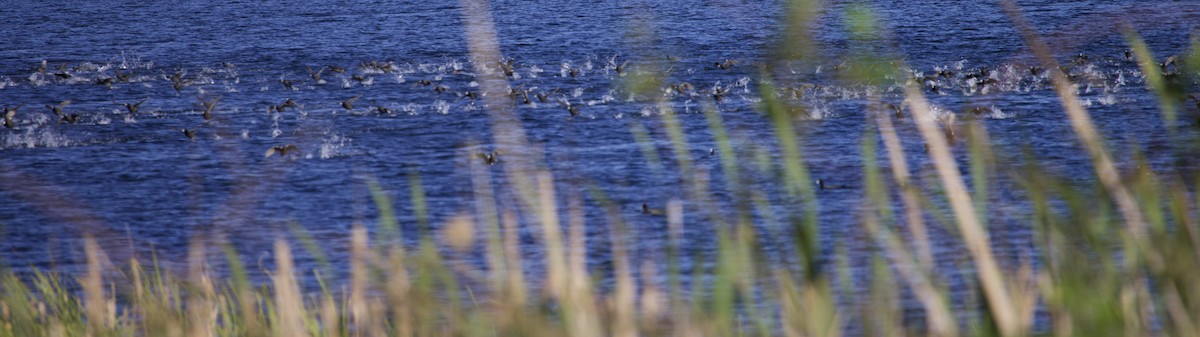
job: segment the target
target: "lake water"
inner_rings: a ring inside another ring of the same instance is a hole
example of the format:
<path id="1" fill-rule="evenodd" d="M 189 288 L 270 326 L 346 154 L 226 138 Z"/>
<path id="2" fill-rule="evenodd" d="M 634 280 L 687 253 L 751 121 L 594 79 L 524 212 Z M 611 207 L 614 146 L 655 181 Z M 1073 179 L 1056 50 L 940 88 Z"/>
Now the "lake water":
<path id="1" fill-rule="evenodd" d="M 220 2 L 4 1 L 5 33 L 0 40 L 0 104 L 19 107 L 12 128 L 0 129 L 0 262 L 17 270 L 52 267 L 72 270 L 82 261 L 80 238 L 85 232 L 99 236 L 114 259 L 155 254 L 168 264 L 182 259 L 188 239 L 224 237 L 248 259 L 268 263 L 271 239 L 291 233 L 290 224 L 302 226 L 322 243 L 334 261 L 344 261 L 349 228 L 358 221 L 374 229 L 378 216 L 365 182 L 375 178 L 390 195 L 408 242 L 416 242 L 419 231 L 409 197 L 410 173 L 420 174 L 434 229 L 449 215 L 472 209 L 470 152 L 492 150 L 488 106 L 467 94 L 480 91 L 468 53 L 461 9 L 455 1 Z M 715 146 L 702 111 L 715 86 L 729 90 L 717 105 L 748 168 L 755 153 L 776 154 L 772 129 L 758 111 L 759 67 L 778 43 L 785 10 L 781 1 L 502 1 L 491 4 L 502 53 L 515 62 L 511 86 L 532 90 L 529 104 L 516 97 L 515 108 L 531 140 L 545 146 L 549 166 L 562 183 L 560 194 L 586 186 L 566 183 L 587 181 L 617 204 L 629 227 L 633 258 L 661 262 L 666 239 L 665 218 L 641 215 L 641 203 L 661 208 L 666 200 L 685 197 L 663 122 L 651 99 L 632 95 L 620 85 L 629 76 L 667 69 L 667 83 L 690 82 L 696 89 L 680 94 L 662 91 L 682 122 L 696 166 L 711 173 L 714 199 L 728 203 L 718 159 L 706 156 Z M 959 75 L 940 80 L 930 99 L 946 110 L 961 113 L 976 105 L 1001 156 L 1028 147 L 1056 173 L 1087 176 L 1092 172 L 1045 77 L 1030 75 L 1025 47 L 1006 16 L 992 1 L 872 1 L 895 49 L 922 76 L 946 69 Z M 1125 19 L 1142 34 L 1159 58 L 1185 51 L 1200 22 L 1200 4 L 1186 1 L 1021 1 L 1022 8 L 1066 63 L 1083 53 L 1090 59 L 1071 71 L 1080 78 L 1080 94 L 1119 159 L 1136 149 L 1168 169 L 1162 119 L 1137 67 L 1123 56 L 1127 46 L 1117 24 Z M 837 67 L 852 50 L 843 21 L 845 2 L 828 2 L 813 32 L 822 53 L 817 60 L 782 71 L 792 78 L 817 85 L 783 98 L 807 109 L 815 120 L 799 124 L 812 176 L 845 188 L 819 191 L 822 244 L 844 243 L 856 257 L 871 249 L 855 211 L 862 201 L 859 144 L 867 121 L 865 88 L 836 81 Z M 1016 191 L 1001 187 L 993 196 L 1002 213 L 993 218 L 993 237 L 1003 260 L 1032 256 L 1032 234 Z M 591 198 L 586 201 L 590 266 L 602 269 L 610 263 L 608 221 Z M 685 246 L 702 256 L 716 249 L 711 225 L 688 213 Z M 910 120 L 898 124 L 912 168 L 928 173 L 930 165 Z M 938 263 L 950 267 L 967 254 L 950 232 L 934 228 Z M 630 132 L 633 124 L 647 128 L 664 169 L 655 170 Z M 535 230 L 522 230 L 532 275 L 541 267 Z M 989 68 L 995 85 L 973 85 L 963 75 Z M 263 157 L 268 148 L 295 144 L 288 156 Z M 76 119 L 65 122 L 47 106 L 70 100 L 63 113 Z M 888 103 L 901 100 L 898 86 L 879 92 Z M 200 100 L 219 100 L 206 122 Z M 776 204 L 778 214 L 800 214 L 793 205 Z M 1200 111 L 1184 109 L 1186 127 Z M 783 239 L 764 237 L 764 244 L 786 246 Z M 479 264 L 479 253 L 454 255 Z M 299 106 L 272 111 L 290 98 Z M 560 100 L 580 108 L 573 118 Z M 1184 127 L 1182 137 L 1196 137 L 1196 128 Z M 134 114 L 123 106 L 145 100 Z M 301 266 L 312 267 L 312 259 L 301 253 Z M 737 60 L 729 70 L 716 65 L 725 60 Z M 504 156 L 491 170 L 500 175 Z M 349 110 L 340 103 L 357 96 Z"/>

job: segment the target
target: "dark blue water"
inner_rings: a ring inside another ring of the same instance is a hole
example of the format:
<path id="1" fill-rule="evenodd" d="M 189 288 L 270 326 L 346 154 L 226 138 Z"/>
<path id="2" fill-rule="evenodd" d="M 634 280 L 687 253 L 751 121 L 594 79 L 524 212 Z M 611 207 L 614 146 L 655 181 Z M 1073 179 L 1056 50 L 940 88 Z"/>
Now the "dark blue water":
<path id="1" fill-rule="evenodd" d="M 472 210 L 471 152 L 493 150 L 488 107 L 470 95 L 480 91 L 468 53 L 460 4 L 440 1 L 232 2 L 4 1 L 1 13 L 6 20 L 0 44 L 0 105 L 20 106 L 11 129 L 0 129 L 0 262 L 18 269 L 55 266 L 69 269 L 81 262 L 79 238 L 87 232 L 99 237 L 115 260 L 155 253 L 166 261 L 179 260 L 190 238 L 231 243 L 249 260 L 265 257 L 275 236 L 290 236 L 295 223 L 320 240 L 336 262 L 343 259 L 350 225 L 361 222 L 374 229 L 379 216 L 365 184 L 373 178 L 388 192 L 409 243 L 421 232 L 408 196 L 412 174 L 419 175 L 428 199 L 431 231 L 452 214 Z M 727 123 L 744 170 L 754 175 L 754 156 L 777 156 L 771 129 L 757 109 L 760 69 L 779 43 L 786 11 L 781 1 L 504 1 L 490 4 L 502 52 L 515 63 L 509 86 L 530 90 L 530 103 L 513 99 L 530 140 L 545 146 L 547 163 L 562 182 L 560 194 L 595 186 L 617 204 L 629 227 L 634 258 L 662 262 L 666 219 L 639 214 L 642 202 L 656 207 L 686 196 L 654 97 L 625 90 L 622 81 L 638 74 L 666 74 L 666 84 L 688 82 L 696 89 L 679 94 L 660 89 L 682 121 L 697 167 L 711 174 L 714 201 L 729 203 L 718 159 L 706 156 L 714 144 L 701 108 L 713 102 Z M 1053 170 L 1067 176 L 1088 176 L 1091 171 L 1045 78 L 1029 74 L 1030 58 L 1009 20 L 992 1 L 902 1 L 873 2 L 887 32 L 884 48 L 904 57 L 915 77 L 946 69 L 960 75 L 934 81 L 942 89 L 929 95 L 947 113 L 964 114 L 969 107 L 987 107 L 983 120 L 1001 156 L 1027 146 Z M 1065 63 L 1081 52 L 1090 60 L 1070 70 L 1080 81 L 1080 94 L 1119 159 L 1137 149 L 1166 167 L 1162 120 L 1136 66 L 1124 58 L 1119 22 L 1131 23 L 1160 58 L 1185 51 L 1200 22 L 1200 4 L 1185 1 L 1021 1 L 1022 8 Z M 857 223 L 862 169 L 858 146 L 867 120 L 867 87 L 838 81 L 836 68 L 854 50 L 843 23 L 845 3 L 827 2 L 813 30 L 821 54 L 777 71 L 781 88 L 803 88 L 782 98 L 807 110 L 813 120 L 800 124 L 805 156 L 813 176 L 847 188 L 820 191 L 822 242 L 827 246 L 842 242 L 858 257 L 872 248 Z M 997 246 L 1006 259 L 1035 254 L 1017 192 L 1002 187 L 994 196 L 1004 213 L 993 217 Z M 600 269 L 610 264 L 608 220 L 593 198 L 586 199 L 590 265 Z M 689 214 L 685 245 L 702 256 L 715 250 L 713 225 Z M 916 176 L 931 172 L 914 126 L 902 120 L 898 127 Z M 951 233 L 935 228 L 937 260 L 950 266 L 964 254 Z M 648 129 L 662 163 L 649 163 L 630 131 L 634 124 Z M 540 264 L 535 230 L 523 230 L 532 271 Z M 998 84 L 981 86 L 961 76 L 987 67 Z M 268 148 L 292 144 L 299 150 L 285 157 L 263 157 Z M 788 260 L 786 240 L 766 236 L 765 245 L 779 248 L 777 259 Z M 899 85 L 877 90 L 887 102 L 900 102 Z M 65 100 L 69 123 L 45 107 Z M 204 120 L 200 100 L 218 100 L 210 120 Z M 776 215 L 800 214 L 794 205 L 775 204 Z M 715 103 L 710 92 L 719 86 L 730 92 Z M 502 161 L 492 169 L 503 192 Z M 138 112 L 130 113 L 123 104 L 144 100 Z M 559 101 L 582 107 L 574 118 Z M 289 98 L 300 106 L 274 111 Z M 726 59 L 737 61 L 730 70 L 716 66 Z M 478 253 L 455 256 L 477 263 Z M 1182 138 L 1195 137 L 1195 130 L 1184 127 Z M 355 97 L 351 110 L 340 103 Z M 196 131 L 192 140 L 181 129 Z"/>

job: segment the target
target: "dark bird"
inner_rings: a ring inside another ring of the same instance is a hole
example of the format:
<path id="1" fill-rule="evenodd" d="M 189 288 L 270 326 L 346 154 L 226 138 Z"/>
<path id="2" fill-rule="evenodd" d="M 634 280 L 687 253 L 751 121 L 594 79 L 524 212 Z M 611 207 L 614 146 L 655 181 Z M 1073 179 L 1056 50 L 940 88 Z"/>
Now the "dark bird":
<path id="1" fill-rule="evenodd" d="M 346 71 L 346 69 L 338 66 L 328 66 L 328 69 L 333 72 L 338 73 L 345 73 Z"/>
<path id="2" fill-rule="evenodd" d="M 493 165 L 499 162 L 499 156 L 501 153 L 498 149 L 489 153 L 480 153 L 476 155 L 488 165 Z"/>
<path id="3" fill-rule="evenodd" d="M 376 106 L 375 109 L 378 114 L 389 114 L 393 113 L 393 110 L 389 108 L 382 106 Z"/>
<path id="4" fill-rule="evenodd" d="M 570 114 L 570 116 L 575 117 L 580 115 L 579 106 L 571 104 L 568 100 L 564 99 L 559 100 L 560 105 L 567 109 Z"/>
<path id="5" fill-rule="evenodd" d="M 280 145 L 274 146 L 268 149 L 265 153 L 264 157 L 271 157 L 272 155 L 279 154 L 282 158 L 289 155 L 300 151 L 298 147 L 292 144 L 286 145 Z"/>
<path id="6" fill-rule="evenodd" d="M 514 64 L 513 66 L 514 60 L 512 59 L 501 61 L 497 61 L 498 64 L 506 77 L 510 77 L 514 75 L 515 71 Z"/>
<path id="7" fill-rule="evenodd" d="M 559 89 L 555 89 L 549 92 L 537 92 L 535 93 L 535 97 L 542 103 L 547 103 L 550 101 L 549 96 L 557 92 Z"/>
<path id="8" fill-rule="evenodd" d="M 463 97 L 475 100 L 479 99 L 480 95 L 476 92 L 471 91 L 467 91 L 459 94 L 460 97 Z"/>
<path id="9" fill-rule="evenodd" d="M 1075 59 L 1072 63 L 1081 65 L 1086 63 L 1089 61 L 1089 57 L 1086 55 L 1081 53 L 1077 55 Z"/>
<path id="10" fill-rule="evenodd" d="M 712 90 L 712 97 L 713 97 L 715 101 L 721 101 L 726 94 L 727 94 L 729 89 L 718 86 L 714 86 Z"/>
<path id="11" fill-rule="evenodd" d="M 361 83 L 366 81 L 366 78 L 360 75 L 356 74 L 352 75 L 351 74 L 351 79 Z"/>
<path id="12" fill-rule="evenodd" d="M 289 80 L 280 80 L 280 83 L 288 90 L 293 90 L 293 81 Z"/>
<path id="13" fill-rule="evenodd" d="M 74 124 L 78 121 L 79 115 L 74 113 L 70 114 L 64 115 L 60 117 L 60 123 L 65 122 L 65 123 Z"/>
<path id="14" fill-rule="evenodd" d="M 314 81 L 319 83 L 322 82 L 321 75 L 325 68 L 321 68 L 321 69 L 314 72 L 312 68 L 308 67 L 307 69 L 310 75 L 310 76 Z"/>
<path id="15" fill-rule="evenodd" d="M 190 83 L 183 78 L 184 73 L 181 69 L 174 74 L 168 77 L 170 78 L 173 87 L 176 91 L 178 93 L 185 87 Z"/>
<path id="16" fill-rule="evenodd" d="M 210 100 L 205 100 L 199 96 L 195 96 L 201 103 L 200 107 L 202 111 L 202 115 L 203 119 L 207 121 L 212 119 L 212 113 L 217 103 L 220 99 L 220 97 L 217 97 Z"/>
<path id="17" fill-rule="evenodd" d="M 136 114 L 139 110 L 140 106 L 148 100 L 148 97 L 138 102 L 133 104 L 127 103 L 123 103 L 123 106 L 127 109 L 130 114 Z"/>
<path id="18" fill-rule="evenodd" d="M 528 95 L 529 91 L 528 90 L 521 93 L 522 100 L 522 104 L 524 104 L 528 105 L 533 104 Z"/>
<path id="19" fill-rule="evenodd" d="M 280 111 L 282 111 L 282 108 L 297 108 L 300 106 L 293 99 L 289 98 L 288 97 L 280 106 Z"/>
<path id="20" fill-rule="evenodd" d="M 432 81 L 431 81 L 427 79 L 421 79 L 416 82 L 417 85 L 426 86 L 428 86 L 432 85 Z"/>
<path id="21" fill-rule="evenodd" d="M 816 183 L 816 187 L 820 190 L 840 189 L 844 189 L 848 187 L 845 186 L 828 184 L 822 179 L 817 179 L 815 183 Z"/>
<path id="22" fill-rule="evenodd" d="M 1159 65 L 1161 69 L 1164 74 L 1170 73 L 1169 68 L 1174 65 L 1178 66 L 1178 55 L 1171 55 L 1164 59 Z"/>
<path id="23" fill-rule="evenodd" d="M 666 214 L 665 210 L 657 208 L 651 208 L 647 203 L 643 203 L 642 206 L 642 213 L 648 215 L 661 216 Z"/>
<path id="24" fill-rule="evenodd" d="M 4 107 L 3 125 L 7 128 L 11 129 L 15 128 L 15 117 L 17 110 L 24 104 L 13 107 Z"/>
<path id="25" fill-rule="evenodd" d="M 440 85 L 435 85 L 433 89 L 436 92 L 439 94 L 444 93 L 450 89 L 446 86 L 442 85 L 438 84 Z"/>
<path id="26" fill-rule="evenodd" d="M 194 140 L 196 136 L 196 130 L 194 129 L 188 129 L 184 128 L 180 130 L 182 131 L 182 133 L 190 140 Z"/>
<path id="27" fill-rule="evenodd" d="M 671 89 L 678 94 L 682 94 L 694 90 L 694 86 L 688 82 L 684 82 L 680 83 L 671 85 Z"/>
<path id="28" fill-rule="evenodd" d="M 992 112 L 992 109 L 982 106 L 975 106 L 968 108 L 966 111 L 976 116 L 986 114 Z"/>
<path id="29" fill-rule="evenodd" d="M 102 85 L 107 86 L 111 88 L 111 87 L 115 82 L 114 78 L 110 77 L 106 77 L 95 80 L 97 85 Z"/>
<path id="30" fill-rule="evenodd" d="M 47 65 L 48 60 L 42 60 L 40 64 L 35 70 L 36 72 L 40 74 L 44 74 L 46 73 Z"/>
<path id="31" fill-rule="evenodd" d="M 341 106 L 347 110 L 351 110 L 353 107 L 353 103 L 361 97 L 362 97 L 362 94 L 361 94 L 341 102 Z"/>
<path id="32" fill-rule="evenodd" d="M 571 68 L 568 70 L 568 74 L 573 78 L 575 78 L 581 75 L 581 70 L 578 68 Z"/>
<path id="33" fill-rule="evenodd" d="M 890 111 L 897 117 L 902 117 L 903 115 L 902 109 L 898 106 L 894 104 L 889 103 L 885 104 L 884 103 L 884 108 L 888 109 Z"/>
<path id="34" fill-rule="evenodd" d="M 63 109 L 66 106 L 72 103 L 70 100 L 65 100 L 56 105 L 46 105 L 46 107 L 52 111 L 55 115 L 60 117 L 64 116 Z"/>
<path id="35" fill-rule="evenodd" d="M 738 61 L 730 59 L 726 59 L 720 62 L 715 62 L 715 66 L 719 68 L 719 69 L 726 70 L 733 68 L 737 62 Z"/>
<path id="36" fill-rule="evenodd" d="M 118 68 L 113 68 L 114 74 L 115 74 L 115 78 L 120 82 L 129 82 L 130 78 L 130 74 L 122 74 Z"/>
<path id="37" fill-rule="evenodd" d="M 844 61 L 832 67 L 833 71 L 838 72 L 842 71 L 848 68 L 848 62 Z"/>
<path id="38" fill-rule="evenodd" d="M 624 76 L 627 65 L 630 62 L 627 60 L 620 64 L 621 65 L 616 65 L 615 68 L 615 72 L 616 72 L 618 76 Z"/>
<path id="39" fill-rule="evenodd" d="M 516 99 L 519 96 L 524 92 L 529 90 L 518 87 L 510 87 L 507 95 L 512 99 Z"/>
<path id="40" fill-rule="evenodd" d="M 1132 61 L 1133 59 L 1133 54 L 1131 50 L 1127 49 L 1124 52 L 1124 54 L 1126 61 Z"/>

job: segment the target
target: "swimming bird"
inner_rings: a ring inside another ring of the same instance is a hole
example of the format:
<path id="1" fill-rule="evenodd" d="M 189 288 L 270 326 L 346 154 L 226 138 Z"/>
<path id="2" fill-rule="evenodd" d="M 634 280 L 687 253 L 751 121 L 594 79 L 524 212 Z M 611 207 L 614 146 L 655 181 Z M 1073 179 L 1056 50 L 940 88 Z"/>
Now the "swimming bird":
<path id="1" fill-rule="evenodd" d="M 288 97 L 281 105 L 275 106 L 278 112 L 283 112 L 285 108 L 297 108 L 300 106 L 293 99 L 289 98 Z"/>
<path id="2" fill-rule="evenodd" d="M 1081 65 L 1086 63 L 1089 61 L 1089 57 L 1083 53 L 1079 53 L 1076 57 L 1072 63 L 1073 64 L 1077 65 Z"/>
<path id="3" fill-rule="evenodd" d="M 1127 49 L 1124 52 L 1124 54 L 1126 61 L 1132 61 L 1133 59 L 1133 54 L 1131 50 Z"/>
<path id="4" fill-rule="evenodd" d="M 180 130 L 182 131 L 182 133 L 190 140 L 194 140 L 196 136 L 196 130 L 194 129 L 190 129 L 184 128 Z"/>
<path id="5" fill-rule="evenodd" d="M 433 89 L 435 92 L 439 94 L 444 93 L 450 89 L 446 86 L 442 85 L 438 84 L 440 85 L 435 85 Z"/>
<path id="6" fill-rule="evenodd" d="M 268 149 L 265 153 L 264 157 L 269 157 L 278 153 L 282 157 L 288 156 L 290 152 L 291 153 L 299 152 L 300 150 L 298 147 L 292 144 L 285 145 L 280 145 L 274 146 Z"/>
<path id="7" fill-rule="evenodd" d="M 337 73 L 342 73 L 346 72 L 346 69 L 338 66 L 331 66 L 333 65 L 326 67 L 331 71 Z"/>
<path id="8" fill-rule="evenodd" d="M 658 208 L 651 208 L 647 203 L 643 203 L 642 206 L 642 213 L 648 215 L 661 216 L 666 214 L 665 210 Z"/>
<path id="9" fill-rule="evenodd" d="M 35 68 L 35 72 L 39 73 L 40 74 L 45 74 L 46 72 L 47 65 L 48 61 L 46 60 L 42 60 L 39 66 Z"/>
<path id="10" fill-rule="evenodd" d="M 568 74 L 573 78 L 575 78 L 581 75 L 581 71 L 578 67 L 573 67 L 568 70 Z"/>
<path id="11" fill-rule="evenodd" d="M 902 117 L 903 115 L 902 109 L 898 106 L 894 104 L 888 103 L 883 105 L 885 106 L 883 107 L 893 112 L 893 114 L 897 117 Z"/>
<path id="12" fill-rule="evenodd" d="M 982 115 L 985 114 L 992 112 L 992 109 L 984 106 L 975 106 L 968 108 L 966 111 L 976 116 Z"/>
<path id="13" fill-rule="evenodd" d="M 817 179 L 815 183 L 818 189 L 821 190 L 842 189 L 849 188 L 846 186 L 827 184 L 824 179 Z"/>
<path id="14" fill-rule="evenodd" d="M 479 99 L 480 95 L 476 92 L 471 91 L 467 91 L 459 94 L 460 97 L 463 97 L 475 100 Z"/>
<path id="15" fill-rule="evenodd" d="M 23 104 L 12 107 L 4 107 L 3 125 L 7 128 L 11 129 L 15 128 L 15 116 L 17 111 Z"/>
<path id="16" fill-rule="evenodd" d="M 686 92 L 690 91 L 694 89 L 694 87 L 691 83 L 687 82 L 683 82 L 676 84 L 671 84 L 671 90 L 677 94 L 682 94 Z"/>
<path id="17" fill-rule="evenodd" d="M 357 82 L 361 83 L 366 81 L 368 79 L 367 78 L 357 74 L 353 74 L 352 76 L 351 74 L 351 79 L 356 81 Z"/>
<path id="18" fill-rule="evenodd" d="M 287 90 L 294 90 L 293 85 L 293 81 L 284 79 L 281 79 L 280 82 Z"/>
<path id="19" fill-rule="evenodd" d="M 928 89 L 929 87 L 930 93 L 937 94 L 941 94 L 940 87 L 939 85 L 933 84 L 931 82 L 927 84 Z"/>
<path id="20" fill-rule="evenodd" d="M 727 70 L 732 68 L 736 65 L 737 61 L 735 60 L 730 59 L 726 59 L 720 62 L 715 62 L 715 66 L 723 70 Z"/>
<path id="21" fill-rule="evenodd" d="M 392 109 L 382 106 L 376 106 L 375 109 L 378 114 L 390 114 L 394 112 Z"/>
<path id="22" fill-rule="evenodd" d="M 715 101 L 721 101 L 724 96 L 728 93 L 728 89 L 718 86 L 714 86 L 712 90 L 712 97 L 713 97 Z"/>
<path id="23" fill-rule="evenodd" d="M 140 106 L 148 100 L 148 97 L 147 97 L 138 102 L 133 104 L 127 103 L 123 103 L 124 107 L 127 109 L 130 114 L 136 114 L 139 110 Z"/>
<path id="24" fill-rule="evenodd" d="M 498 150 L 495 150 L 489 153 L 480 153 L 476 155 L 482 159 L 485 163 L 489 165 L 493 165 L 499 162 L 499 156 L 502 152 Z"/>
<path id="25" fill-rule="evenodd" d="M 60 123 L 65 122 L 70 124 L 74 124 L 78 121 L 79 115 L 74 113 L 71 114 L 60 116 Z"/>
<path id="26" fill-rule="evenodd" d="M 50 109 L 56 116 L 60 116 L 61 117 L 64 115 L 63 110 L 64 107 L 72 103 L 70 100 L 65 100 L 56 105 L 46 105 L 46 107 Z"/>
<path id="27" fill-rule="evenodd" d="M 212 119 L 212 111 L 214 110 L 217 103 L 220 99 L 220 97 L 217 97 L 210 100 L 205 100 L 199 96 L 195 96 L 201 103 L 202 116 L 205 121 Z"/>
<path id="28" fill-rule="evenodd" d="M 1030 65 L 1029 70 L 1032 76 L 1036 77 L 1040 76 L 1043 72 L 1045 70 L 1041 67 L 1037 66 L 1031 66 Z"/>
<path id="29" fill-rule="evenodd" d="M 361 94 L 341 102 L 341 106 L 347 110 L 351 110 L 354 106 L 352 104 L 357 100 L 362 97 L 362 94 Z"/>

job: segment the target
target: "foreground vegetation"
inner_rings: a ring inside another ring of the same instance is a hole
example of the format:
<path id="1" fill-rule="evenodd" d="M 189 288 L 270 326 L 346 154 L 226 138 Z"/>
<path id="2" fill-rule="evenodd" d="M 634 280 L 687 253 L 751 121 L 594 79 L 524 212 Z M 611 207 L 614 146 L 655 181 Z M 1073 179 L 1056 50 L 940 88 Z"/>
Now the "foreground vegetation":
<path id="1" fill-rule="evenodd" d="M 875 245 L 866 293 L 851 293 L 842 249 L 831 268 L 820 256 L 832 243 L 817 241 L 817 199 L 795 129 L 797 108 L 776 98 L 776 80 L 766 68 L 759 79 L 763 114 L 773 123 L 780 161 L 766 161 L 755 174 L 768 175 L 786 194 L 770 201 L 759 186 L 748 182 L 718 112 L 708 108 L 704 115 L 717 142 L 725 188 L 736 196 L 731 215 L 711 213 L 696 205 L 711 204 L 707 173 L 694 168 L 678 118 L 667 104 L 660 104 L 661 120 L 668 132 L 686 196 L 645 212 L 665 215 L 671 237 L 663 270 L 630 260 L 620 212 L 596 190 L 586 196 L 608 210 L 612 234 L 612 269 L 599 274 L 586 268 L 581 194 L 555 188 L 554 178 L 537 163 L 538 150 L 527 142 L 504 97 L 507 90 L 494 33 L 486 10 L 478 2 L 464 1 L 473 60 L 492 115 L 496 146 L 505 149 L 505 175 L 516 204 L 501 203 L 486 163 L 472 160 L 475 213 L 453 217 L 414 249 L 397 244 L 398 226 L 388 196 L 378 184 L 369 184 L 382 219 L 374 241 L 362 225 L 351 230 L 349 276 L 314 273 L 323 291 L 303 292 L 288 241 L 276 240 L 269 284 L 254 285 L 236 252 L 225 246 L 229 278 L 213 278 L 204 243 L 192 246 L 186 274 L 176 275 L 134 259 L 115 268 L 92 238 L 85 240 L 86 272 L 76 280 L 51 272 L 27 278 L 6 274 L 0 284 L 0 336 L 542 336 L 733 335 L 838 336 L 848 332 L 861 335 L 1018 336 L 1035 334 L 1072 335 L 1200 335 L 1200 202 L 1187 183 L 1199 181 L 1192 171 L 1155 172 L 1145 164 L 1123 173 L 1080 103 L 1074 85 L 1062 72 L 1050 71 L 1050 78 L 1080 143 L 1092 161 L 1094 177 L 1062 179 L 1035 165 L 999 167 L 982 124 L 934 118 L 918 84 L 904 85 L 906 120 L 915 125 L 934 165 L 928 180 L 913 176 L 901 150 L 916 144 L 900 144 L 892 113 L 873 112 L 862 145 L 864 204 L 856 208 L 861 228 Z M 1038 261 L 999 263 L 988 234 L 989 190 L 1003 174 L 1021 185 L 1032 214 L 1025 225 L 1034 230 Z M 1150 87 L 1159 95 L 1164 121 L 1172 134 L 1184 99 L 1178 86 L 1200 70 L 1200 53 L 1179 62 L 1194 68 L 1167 75 L 1132 30 L 1127 37 Z M 712 269 L 680 270 L 683 213 L 695 212 L 714 224 L 719 245 Z M 931 218 L 946 225 L 970 255 L 959 267 L 972 286 L 967 295 L 950 293 L 948 277 L 935 265 L 926 223 Z M 765 259 L 755 222 L 770 219 L 771 203 L 795 205 L 803 216 L 784 220 L 795 251 L 794 266 Z M 777 52 L 780 62 L 811 54 L 805 28 L 815 4 L 795 0 L 787 38 Z M 545 274 L 528 281 L 516 228 L 521 223 L 537 224 Z M 846 80 L 872 84 L 898 80 L 899 60 L 860 58 L 850 68 L 870 70 L 849 75 Z M 1059 69 L 1058 64 L 1015 7 L 1005 6 L 1043 69 Z M 486 272 L 465 270 L 443 257 L 445 250 L 484 250 Z M 866 37 L 879 33 L 868 9 L 854 6 L 848 14 L 851 33 Z M 1197 147 L 1179 139 L 1173 147 L 1179 157 L 1192 155 Z M 419 178 L 415 177 L 411 200 L 424 213 Z M 955 146 L 966 153 L 969 183 L 955 158 Z M 631 87 L 662 87 L 654 78 L 631 79 Z M 299 242 L 315 257 L 324 254 L 302 233 Z M 693 279 L 710 279 L 683 290 L 681 278 L 690 272 Z M 599 287 L 597 279 L 612 279 L 611 287 Z M 651 279 L 663 275 L 666 287 Z"/>

